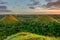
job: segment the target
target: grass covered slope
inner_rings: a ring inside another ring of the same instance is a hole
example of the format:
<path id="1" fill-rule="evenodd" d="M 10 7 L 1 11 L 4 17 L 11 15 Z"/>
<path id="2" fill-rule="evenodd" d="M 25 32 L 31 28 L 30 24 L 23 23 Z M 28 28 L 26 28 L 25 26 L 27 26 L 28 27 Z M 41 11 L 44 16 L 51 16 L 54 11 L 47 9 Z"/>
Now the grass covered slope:
<path id="1" fill-rule="evenodd" d="M 1 22 L 7 24 L 12 23 L 19 22 L 19 21 L 15 16 L 9 15 L 5 15 L 0 21 Z"/>
<path id="2" fill-rule="evenodd" d="M 26 32 L 22 32 L 15 34 L 8 37 L 6 37 L 8 38 L 4 40 L 59 40 L 59 38 L 51 37 L 39 35 Z"/>
<path id="3" fill-rule="evenodd" d="M 33 18 L 34 21 L 39 21 L 47 23 L 50 22 L 59 22 L 57 20 L 50 16 L 35 16 L 35 19 Z"/>
<path id="4" fill-rule="evenodd" d="M 59 32 L 60 28 L 60 23 L 55 19 L 50 16 L 33 16 L 35 17 L 30 17 L 30 19 L 25 19 L 27 20 L 23 22 L 24 27 L 23 27 L 25 31 L 26 31 L 38 34 L 43 35 L 56 36 L 60 36 L 60 30 Z"/>

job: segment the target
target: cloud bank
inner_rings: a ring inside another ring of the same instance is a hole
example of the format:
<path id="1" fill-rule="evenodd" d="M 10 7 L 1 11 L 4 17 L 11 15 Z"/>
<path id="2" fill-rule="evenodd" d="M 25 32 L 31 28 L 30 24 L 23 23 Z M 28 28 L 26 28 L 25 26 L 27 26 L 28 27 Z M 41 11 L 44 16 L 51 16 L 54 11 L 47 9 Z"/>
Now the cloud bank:
<path id="1" fill-rule="evenodd" d="M 60 0 L 46 0 L 44 1 L 48 4 L 43 4 L 42 6 L 39 0 L 32 0 L 33 3 L 31 4 L 29 4 L 29 8 L 32 9 L 34 9 L 38 7 L 42 8 L 40 7 L 44 8 L 55 9 L 60 9 Z"/>
<path id="2" fill-rule="evenodd" d="M 51 8 L 54 7 L 54 8 L 60 8 L 60 0 L 57 0 L 56 1 L 55 0 L 52 2 L 52 0 L 50 0 L 50 1 L 49 0 L 47 1 L 48 3 L 47 4 L 46 7 Z M 48 1 L 49 1 L 49 2 Z"/>

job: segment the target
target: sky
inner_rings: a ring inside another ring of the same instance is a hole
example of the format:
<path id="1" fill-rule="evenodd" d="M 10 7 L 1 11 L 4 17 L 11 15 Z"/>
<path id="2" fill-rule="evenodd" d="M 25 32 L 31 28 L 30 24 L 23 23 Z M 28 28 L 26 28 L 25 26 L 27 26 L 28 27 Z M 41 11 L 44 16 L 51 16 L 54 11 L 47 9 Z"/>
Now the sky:
<path id="1" fill-rule="evenodd" d="M 34 1 L 28 0 L 2 0 L 0 1 L 7 2 L 6 4 L 9 9 L 16 9 L 20 10 L 21 9 L 29 9 L 28 6 L 29 8 L 28 4 L 32 3 Z M 44 4 L 46 2 L 43 0 L 37 0 L 42 3 L 40 4 Z"/>
<path id="2" fill-rule="evenodd" d="M 51 10 L 49 11 L 50 13 L 52 9 L 53 10 L 57 11 L 60 10 L 60 0 L 0 0 L 0 6 L 2 1 L 4 4 L 1 4 L 7 6 L 8 9 L 6 10 L 10 10 L 16 12 L 16 11 L 21 12 L 19 11 L 26 12 L 32 12 L 30 11 L 34 12 L 32 11 L 37 12 L 35 11 L 39 12 L 44 10 L 46 10 L 47 13 L 47 10 Z M 5 2 L 7 3 L 4 3 Z M 46 11 L 44 11 L 44 12 L 45 12 Z M 55 11 L 53 11 L 53 12 L 54 12 Z"/>

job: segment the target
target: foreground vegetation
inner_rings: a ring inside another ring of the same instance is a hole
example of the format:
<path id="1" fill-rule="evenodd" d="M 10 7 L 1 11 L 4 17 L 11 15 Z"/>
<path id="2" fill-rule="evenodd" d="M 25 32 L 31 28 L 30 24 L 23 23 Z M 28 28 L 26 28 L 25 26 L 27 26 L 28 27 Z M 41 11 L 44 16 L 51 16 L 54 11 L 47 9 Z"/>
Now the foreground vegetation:
<path id="1" fill-rule="evenodd" d="M 14 34 L 15 34 L 19 32 L 28 32 L 37 34 L 42 35 L 54 37 L 52 36 L 57 37 L 59 37 L 60 35 L 60 23 L 56 20 L 48 16 L 47 17 L 41 16 L 39 17 L 31 17 L 27 19 L 25 18 L 20 18 L 18 22 L 14 21 L 13 22 L 9 20 L 8 22 L 4 20 L 2 21 L 0 21 L 0 40 L 2 40 L 6 38 L 8 38 L 6 37 Z M 44 19 L 43 20 L 43 18 L 44 18 Z M 21 20 L 20 21 L 20 19 L 21 19 Z"/>
<path id="2" fill-rule="evenodd" d="M 8 38 L 4 40 L 59 40 L 59 38 L 51 37 L 39 35 L 34 34 L 26 32 L 19 32 L 19 33 L 6 37 Z"/>

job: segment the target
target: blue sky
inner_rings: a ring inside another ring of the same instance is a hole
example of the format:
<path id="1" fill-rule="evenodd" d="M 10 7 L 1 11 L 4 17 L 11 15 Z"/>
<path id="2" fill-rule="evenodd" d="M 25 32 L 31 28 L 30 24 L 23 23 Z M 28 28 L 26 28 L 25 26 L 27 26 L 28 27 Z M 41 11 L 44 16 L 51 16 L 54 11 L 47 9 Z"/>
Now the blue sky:
<path id="1" fill-rule="evenodd" d="M 56 0 L 51 2 L 49 1 L 49 2 L 47 2 L 46 0 L 35 0 L 35 1 L 38 1 L 38 7 L 36 6 L 36 4 L 32 4 L 33 5 L 33 7 L 36 7 L 32 9 L 31 9 L 31 7 L 29 8 L 28 4 L 31 4 L 32 2 L 31 0 L 0 0 L 0 2 L 3 1 L 3 2 L 7 2 L 6 4 L 3 5 L 6 5 L 10 11 L 11 10 L 12 12 L 16 12 L 16 13 L 19 12 L 20 13 L 20 12 L 23 12 L 24 13 L 24 12 L 34 12 L 35 13 L 36 12 L 40 13 L 41 11 L 42 13 L 47 13 L 50 12 L 51 13 L 52 12 L 52 13 L 60 13 L 60 0 Z M 40 4 L 45 6 L 44 7 L 40 7 Z M 51 10 L 48 10 L 48 9 L 51 9 Z M 45 3 L 46 5 L 44 5 Z M 46 3 L 48 3 L 46 4 Z M 52 9 L 54 9 L 52 10 Z M 57 9 L 55 10 L 55 9 Z M 1 4 L 0 4 L 1 5 Z M 48 4 L 48 5 L 47 4 Z M 44 8 L 45 7 L 45 8 Z M 58 10 L 59 9 L 59 10 Z M 13 14 L 13 13 L 12 13 Z"/>
<path id="2" fill-rule="evenodd" d="M 8 8 L 12 10 L 13 9 L 14 10 L 18 10 L 29 9 L 27 5 L 28 4 L 32 3 L 31 2 L 30 0 L 3 0 L 1 1 L 8 2 L 7 4 L 6 4 Z M 42 4 L 43 4 L 47 3 L 43 0 L 40 0 L 38 1 Z"/>

